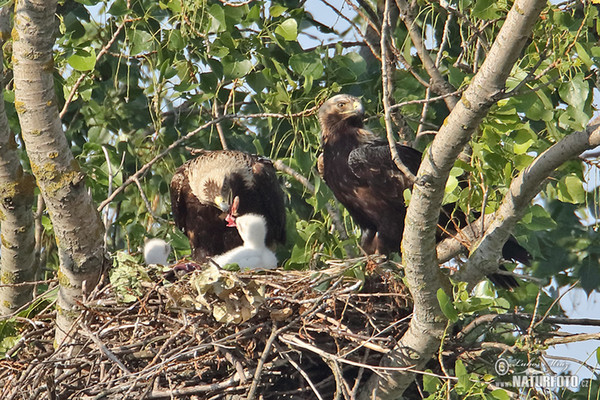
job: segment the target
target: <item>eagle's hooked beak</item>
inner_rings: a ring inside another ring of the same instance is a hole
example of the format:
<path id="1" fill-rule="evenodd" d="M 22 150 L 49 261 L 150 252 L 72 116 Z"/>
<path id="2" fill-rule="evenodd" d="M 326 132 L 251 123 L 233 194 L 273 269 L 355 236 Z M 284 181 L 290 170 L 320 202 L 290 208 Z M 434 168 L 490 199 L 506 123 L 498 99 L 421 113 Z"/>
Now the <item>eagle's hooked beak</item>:
<path id="1" fill-rule="evenodd" d="M 214 198 L 214 202 L 217 207 L 222 211 L 226 213 L 229 212 L 230 208 L 230 204 L 226 201 L 224 200 L 222 196 L 219 195 Z"/>
<path id="2" fill-rule="evenodd" d="M 362 114 L 364 111 L 363 106 L 361 102 L 357 100 L 357 101 L 354 102 L 352 106 L 354 112 Z"/>

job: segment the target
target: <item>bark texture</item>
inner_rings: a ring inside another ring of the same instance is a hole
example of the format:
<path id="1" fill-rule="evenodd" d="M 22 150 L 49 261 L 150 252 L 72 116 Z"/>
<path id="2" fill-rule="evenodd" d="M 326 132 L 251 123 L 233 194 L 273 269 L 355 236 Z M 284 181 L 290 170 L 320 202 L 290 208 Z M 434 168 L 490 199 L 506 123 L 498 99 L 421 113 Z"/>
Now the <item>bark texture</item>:
<path id="1" fill-rule="evenodd" d="M 524 46 L 540 13 L 546 2 L 541 0 L 516 0 L 485 61 L 470 85 L 452 111 L 427 152 L 418 172 L 407 214 L 402 245 L 402 257 L 408 285 L 414 300 L 413 315 L 409 329 L 400 340 L 394 352 L 384 358 L 381 365 L 391 367 L 410 367 L 421 370 L 438 350 L 447 321 L 440 309 L 436 291 L 445 284 L 438 265 L 435 248 L 436 242 L 435 238 L 436 226 L 444 192 L 444 187 L 453 164 L 492 105 L 505 86 L 506 79 Z M 398 370 L 390 371 L 383 375 L 374 374 L 361 391 L 361 399 L 398 399 L 414 379 L 414 373 Z"/>
<path id="2" fill-rule="evenodd" d="M 0 278 L 0 315 L 6 315 L 10 314 L 32 299 L 33 285 L 5 286 L 1 285 L 14 285 L 34 280 L 35 267 L 33 216 L 32 211 L 35 183 L 32 175 L 24 172 L 17 153 L 17 145 L 13 134 L 10 129 L 4 106 L 4 101 L 0 101 L 0 235 L 1 241 Z M 0 10 L 0 49 L 10 34 L 11 6 L 6 6 Z M 2 59 L 2 52 L 0 52 L 0 79 L 3 80 Z M 0 89 L 4 88 L 0 80 Z"/>
<path id="3" fill-rule="evenodd" d="M 52 52 L 57 24 L 54 16 L 57 2 L 40 0 L 18 0 L 15 7 L 13 59 L 15 88 L 15 107 L 17 111 L 32 170 L 45 201 L 54 228 L 60 262 L 59 279 L 60 287 L 57 302 L 56 341 L 59 345 L 66 336 L 79 313 L 76 304 L 85 291 L 90 292 L 98 282 L 106 261 L 103 239 L 104 228 L 99 215 L 84 184 L 84 177 L 71 151 L 61 126 L 54 89 L 53 75 L 54 69 Z"/>

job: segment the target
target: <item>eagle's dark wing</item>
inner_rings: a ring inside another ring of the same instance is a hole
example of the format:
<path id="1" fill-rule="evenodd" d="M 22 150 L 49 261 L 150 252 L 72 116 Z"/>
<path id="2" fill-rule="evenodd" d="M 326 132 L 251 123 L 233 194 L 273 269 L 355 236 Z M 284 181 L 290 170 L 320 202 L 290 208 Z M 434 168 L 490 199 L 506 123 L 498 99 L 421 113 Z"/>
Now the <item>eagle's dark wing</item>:
<path id="1" fill-rule="evenodd" d="M 405 189 L 412 187 L 412 182 L 400 171 L 392 160 L 388 144 L 384 141 L 377 141 L 359 147 L 351 152 L 348 159 L 349 166 L 356 176 L 380 194 L 381 198 L 386 199 L 391 207 L 404 207 L 404 200 L 403 193 Z M 437 236 L 439 240 L 452 235 L 458 229 L 465 227 L 467 223 L 467 218 L 455 204 L 448 204 L 442 207 L 438 224 L 439 228 Z M 400 145 L 395 145 L 402 162 L 413 174 L 417 173 L 421 161 L 422 153 L 412 148 Z M 527 264 L 530 260 L 529 253 L 517 243 L 515 239 L 511 236 L 503 248 L 503 258 L 517 261 Z M 491 274 L 487 277 L 497 286 L 505 288 L 517 287 L 518 283 L 513 276 L 498 274 Z M 389 218 L 389 224 L 394 224 L 393 220 Z M 504 266 L 500 266 L 501 270 L 506 270 Z"/>
<path id="2" fill-rule="evenodd" d="M 284 194 L 282 190 L 274 167 L 270 159 L 263 157 L 258 157 L 253 165 L 252 169 L 254 176 L 254 185 L 260 192 L 261 197 L 260 200 L 263 206 L 261 214 L 265 216 L 268 228 L 266 242 L 271 243 L 275 241 L 281 243 L 285 243 L 286 237 L 286 211 L 284 203 Z"/>
<path id="3" fill-rule="evenodd" d="M 373 142 L 362 145 L 352 151 L 348 158 L 348 163 L 351 170 L 359 179 L 375 189 L 380 191 L 386 196 L 403 199 L 403 193 L 405 189 L 412 187 L 412 181 L 400 171 L 392 159 L 388 143 L 382 140 L 378 140 Z M 401 162 L 415 175 L 420 165 L 422 155 L 419 151 L 407 146 L 399 145 L 396 146 Z"/>

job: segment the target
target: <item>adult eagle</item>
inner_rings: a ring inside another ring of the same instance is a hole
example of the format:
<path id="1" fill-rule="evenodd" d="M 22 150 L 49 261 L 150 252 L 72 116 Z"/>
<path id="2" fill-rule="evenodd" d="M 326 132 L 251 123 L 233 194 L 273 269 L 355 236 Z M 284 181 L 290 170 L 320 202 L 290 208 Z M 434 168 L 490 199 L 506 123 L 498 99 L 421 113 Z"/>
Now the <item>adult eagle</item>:
<path id="1" fill-rule="evenodd" d="M 221 254 L 236 247 L 241 246 L 243 242 L 234 226 L 228 223 L 228 216 L 238 216 L 249 213 L 263 215 L 267 223 L 266 244 L 273 248 L 277 242 L 285 243 L 285 218 L 284 195 L 277 178 L 272 162 L 267 158 L 238 151 L 223 150 L 219 151 L 208 151 L 202 150 L 197 157 L 187 162 L 177 169 L 170 183 L 172 209 L 176 225 L 189 237 L 193 260 L 201 262 L 212 256 Z"/>
<path id="2" fill-rule="evenodd" d="M 394 251 L 399 251 L 403 233 L 406 210 L 403 193 L 408 188 L 412 187 L 412 181 L 398 169 L 392 159 L 387 141 L 382 140 L 366 129 L 363 124 L 364 110 L 360 100 L 353 96 L 341 94 L 331 98 L 323 104 L 319 110 L 319 119 L 322 130 L 322 145 L 323 151 L 318 160 L 319 172 L 336 197 L 345 207 L 362 230 L 361 245 L 367 253 L 387 254 Z M 438 241 L 449 235 L 458 226 L 464 226 L 467 217 L 452 205 L 448 205 L 443 208 L 439 222 Z M 401 161 L 413 174 L 417 173 L 422 157 L 422 153 L 412 148 L 398 144 L 396 147 Z M 503 248 L 503 257 L 525 263 L 529 262 L 529 255 L 512 237 Z M 496 284 L 503 287 L 514 287 L 519 284 L 512 276 L 494 274 L 488 277 Z"/>

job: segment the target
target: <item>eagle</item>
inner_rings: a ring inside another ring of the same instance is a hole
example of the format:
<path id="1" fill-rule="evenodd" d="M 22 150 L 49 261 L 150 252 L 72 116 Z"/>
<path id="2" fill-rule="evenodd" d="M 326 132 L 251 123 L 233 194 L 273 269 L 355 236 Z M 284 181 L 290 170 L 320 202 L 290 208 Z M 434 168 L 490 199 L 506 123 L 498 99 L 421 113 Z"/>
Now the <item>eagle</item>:
<path id="1" fill-rule="evenodd" d="M 340 203 L 345 206 L 352 218 L 362 228 L 361 247 L 369 254 L 377 253 L 386 254 L 399 251 L 404 229 L 406 210 L 404 190 L 412 188 L 413 181 L 399 170 L 392 159 L 389 144 L 365 128 L 363 123 L 364 111 L 361 101 L 357 97 L 341 94 L 332 97 L 321 106 L 318 113 L 321 130 L 322 152 L 319 157 L 317 166 L 322 177 Z M 444 205 L 439 219 L 437 237 L 438 241 L 450 236 L 459 227 L 466 226 L 467 218 L 454 204 Z M 414 174 L 418 171 L 422 157 L 422 153 L 410 147 L 396 144 L 398 155 L 404 166 Z M 503 258 L 528 264 L 530 256 L 528 252 L 511 237 L 504 247 Z M 496 285 L 507 288 L 519 286 L 513 276 L 494 274 L 487 277 Z"/>
<path id="2" fill-rule="evenodd" d="M 170 183 L 171 205 L 176 226 L 183 231 L 189 239 L 193 261 L 203 262 L 212 256 L 224 253 L 244 244 L 232 220 L 236 217 L 249 213 L 263 216 L 266 222 L 266 245 L 273 249 L 277 243 L 285 244 L 285 218 L 284 194 L 277 178 L 274 166 L 268 158 L 239 151 L 227 150 L 200 150 L 198 156 L 182 165 L 176 170 Z"/>

